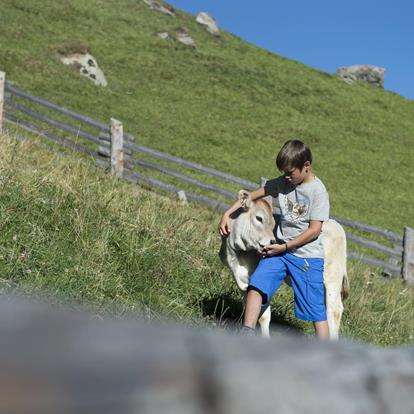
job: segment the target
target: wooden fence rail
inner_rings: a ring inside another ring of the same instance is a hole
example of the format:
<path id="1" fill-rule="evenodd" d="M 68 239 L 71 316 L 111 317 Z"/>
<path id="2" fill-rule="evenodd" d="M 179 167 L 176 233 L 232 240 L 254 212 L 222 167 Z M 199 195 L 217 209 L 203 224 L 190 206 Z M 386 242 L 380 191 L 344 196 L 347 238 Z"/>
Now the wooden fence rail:
<path id="1" fill-rule="evenodd" d="M 14 114 L 6 113 L 6 120 L 17 125 L 21 128 L 29 132 L 37 134 L 46 138 L 50 141 L 54 142 L 61 145 L 65 147 L 79 152 L 92 157 L 96 158 L 96 154 L 95 151 L 89 149 L 82 145 L 64 137 L 59 137 L 52 133 L 44 130 L 40 128 L 36 125 L 28 122 L 24 120 L 17 118 Z"/>
<path id="2" fill-rule="evenodd" d="M 36 103 L 46 108 L 51 109 L 57 112 L 94 127 L 107 132 L 110 132 L 110 125 L 101 122 L 63 107 L 50 102 L 42 98 L 37 97 L 21 90 L 16 87 L 10 82 L 6 81 L 6 91 L 13 95 L 23 98 L 30 102 Z"/>
<path id="3" fill-rule="evenodd" d="M 369 225 L 362 223 L 356 222 L 342 218 L 336 217 L 332 217 L 336 220 L 343 225 L 347 227 L 353 228 L 359 230 L 374 234 L 384 237 L 384 238 L 396 243 L 402 243 L 403 237 L 394 232 L 380 228 L 375 226 Z"/>
<path id="4" fill-rule="evenodd" d="M 188 161 L 183 159 L 163 152 L 130 142 L 126 144 L 126 148 L 152 156 L 162 160 L 169 161 L 173 163 L 190 169 L 195 171 L 204 173 L 211 176 L 223 179 L 233 184 L 236 184 L 242 186 L 248 190 L 253 190 L 258 188 L 258 184 L 214 169 L 202 165 L 194 162 Z"/>
<path id="5" fill-rule="evenodd" d="M 229 204 L 218 199 L 182 190 L 177 186 L 143 174 L 144 170 L 155 171 L 198 189 L 212 193 L 233 201 L 237 197 L 235 192 L 190 176 L 180 171 L 140 158 L 140 154 L 173 164 L 179 167 L 221 180 L 227 184 L 236 185 L 250 191 L 254 190 L 264 183 L 265 179 L 261 179 L 260 184 L 238 177 L 135 143 L 132 135 L 125 132 L 122 123 L 114 119 L 107 124 L 50 102 L 21 90 L 5 79 L 5 74 L 0 71 L 0 128 L 5 120 L 67 148 L 80 152 L 95 159 L 98 166 L 112 169 L 111 173 L 130 182 L 147 186 L 178 195 L 180 199 L 194 201 L 220 211 L 227 209 Z M 362 254 L 349 247 L 349 256 L 371 265 L 382 268 L 389 275 L 402 275 L 405 281 L 414 285 L 414 230 L 405 227 L 404 236 L 388 230 L 338 217 L 332 217 L 345 227 L 348 241 L 374 253 L 373 255 Z M 84 123 L 88 128 L 97 128 L 96 135 L 88 131 L 40 112 L 42 108 L 52 110 L 73 120 Z M 27 102 L 40 106 L 39 110 L 30 108 L 19 101 Z M 386 256 L 388 260 L 383 260 L 375 256 L 375 255 Z M 47 130 L 44 125 L 52 128 L 54 132 Z M 385 239 L 386 243 L 381 243 L 378 238 Z M 368 235 L 368 238 L 361 236 L 361 232 Z M 65 133 L 57 135 L 56 130 Z M 278 206 L 274 205 L 276 214 Z M 354 234 L 355 229 L 360 234 Z"/>
<path id="6" fill-rule="evenodd" d="M 156 171 L 161 172 L 169 176 L 180 179 L 180 180 L 189 184 L 194 185 L 200 188 L 214 192 L 228 197 L 232 199 L 236 199 L 238 193 L 221 188 L 211 184 L 205 183 L 201 181 L 179 172 L 166 167 L 161 166 L 152 162 L 133 158 L 130 162 L 135 166 L 137 166 L 151 169 Z"/>
<path id="7" fill-rule="evenodd" d="M 8 101 L 8 105 L 12 108 L 23 113 L 41 121 L 47 124 L 80 137 L 84 138 L 92 142 L 99 144 L 99 138 L 91 134 L 80 129 L 59 121 L 51 118 L 36 111 L 34 111 L 16 102 Z"/>

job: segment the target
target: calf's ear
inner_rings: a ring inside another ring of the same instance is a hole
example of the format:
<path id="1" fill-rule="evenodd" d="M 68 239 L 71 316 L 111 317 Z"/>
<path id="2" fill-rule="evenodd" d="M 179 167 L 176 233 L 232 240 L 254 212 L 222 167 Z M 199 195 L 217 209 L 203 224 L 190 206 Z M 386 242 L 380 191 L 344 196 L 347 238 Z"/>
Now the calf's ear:
<path id="1" fill-rule="evenodd" d="M 244 210 L 248 210 L 250 207 L 252 202 L 250 193 L 248 191 L 244 190 L 240 190 L 239 193 L 238 197 L 242 207 Z"/>

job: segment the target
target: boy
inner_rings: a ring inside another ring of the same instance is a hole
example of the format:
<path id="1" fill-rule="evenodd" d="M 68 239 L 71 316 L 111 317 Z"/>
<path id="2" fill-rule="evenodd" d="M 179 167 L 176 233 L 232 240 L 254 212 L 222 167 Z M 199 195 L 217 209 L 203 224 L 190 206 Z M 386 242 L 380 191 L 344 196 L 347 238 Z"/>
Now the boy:
<path id="1" fill-rule="evenodd" d="M 253 333 L 262 308 L 267 306 L 286 276 L 290 276 L 295 298 L 295 314 L 298 319 L 313 321 L 316 337 L 327 338 L 329 334 L 324 297 L 323 272 L 324 264 L 324 254 L 321 231 L 323 222 L 329 219 L 329 198 L 325 186 L 313 173 L 311 168 L 312 156 L 311 149 L 299 140 L 289 140 L 282 147 L 276 158 L 276 166 L 284 175 L 268 181 L 264 186 L 251 193 L 252 201 L 270 195 L 278 198 L 281 211 L 281 215 L 276 234 L 277 243 L 263 247 L 259 252 L 262 257 L 249 282 L 243 329 L 244 333 Z M 219 225 L 219 232 L 223 237 L 229 234 L 229 216 L 241 206 L 237 200 L 224 214 Z"/>

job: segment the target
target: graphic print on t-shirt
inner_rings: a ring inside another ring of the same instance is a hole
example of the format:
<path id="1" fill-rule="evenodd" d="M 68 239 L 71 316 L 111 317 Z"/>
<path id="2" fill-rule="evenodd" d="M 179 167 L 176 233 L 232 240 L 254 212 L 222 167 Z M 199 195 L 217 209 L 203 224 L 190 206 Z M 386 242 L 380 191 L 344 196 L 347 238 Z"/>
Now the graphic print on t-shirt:
<path id="1" fill-rule="evenodd" d="M 309 201 L 304 198 L 296 202 L 292 202 L 286 195 L 282 195 L 281 200 L 280 206 L 282 211 L 282 215 L 287 221 L 294 222 L 298 222 L 306 217 L 308 213 L 309 209 Z"/>

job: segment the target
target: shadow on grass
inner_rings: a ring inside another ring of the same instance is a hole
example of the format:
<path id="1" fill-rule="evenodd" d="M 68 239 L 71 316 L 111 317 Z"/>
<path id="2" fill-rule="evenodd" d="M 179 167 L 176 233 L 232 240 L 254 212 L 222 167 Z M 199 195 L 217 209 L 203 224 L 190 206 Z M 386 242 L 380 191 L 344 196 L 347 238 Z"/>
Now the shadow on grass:
<path id="1" fill-rule="evenodd" d="M 236 299 L 229 293 L 225 293 L 221 295 L 211 298 L 202 299 L 199 303 L 203 317 L 220 327 L 229 331 L 237 331 L 242 323 L 243 313 L 243 299 L 240 295 L 240 299 Z M 270 332 L 276 333 L 303 334 L 303 330 L 298 326 L 294 324 L 283 315 L 272 310 Z"/>

